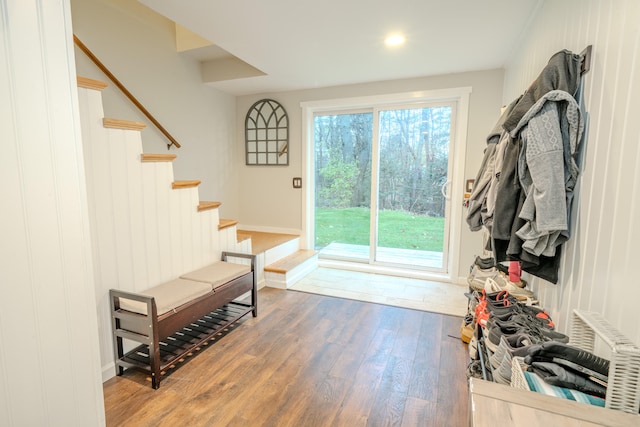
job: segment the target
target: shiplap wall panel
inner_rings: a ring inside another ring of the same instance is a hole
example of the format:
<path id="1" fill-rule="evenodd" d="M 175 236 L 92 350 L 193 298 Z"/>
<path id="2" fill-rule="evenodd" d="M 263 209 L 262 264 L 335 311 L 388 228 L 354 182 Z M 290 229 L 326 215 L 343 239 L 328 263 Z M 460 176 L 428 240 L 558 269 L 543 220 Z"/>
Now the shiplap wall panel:
<path id="1" fill-rule="evenodd" d="M 146 274 L 147 278 L 150 282 L 157 283 L 160 281 L 162 264 L 161 263 L 160 245 L 159 225 L 160 215 L 155 215 L 157 208 L 157 193 L 156 188 L 158 184 L 156 181 L 156 168 L 166 163 L 164 161 L 159 163 L 143 163 L 141 169 L 141 212 L 143 219 L 144 239 L 144 249 L 146 256 Z"/>
<path id="2" fill-rule="evenodd" d="M 0 1 L 0 80 L 1 84 L 0 111 L 2 199 L 4 203 L 0 225 L 0 281 L 4 285 L 0 305 L 0 426 L 41 425 L 103 425 L 105 421 L 99 372 L 96 315 L 93 305 L 93 275 L 82 149 L 77 118 L 78 113 L 74 69 L 69 2 Z"/>
<path id="3" fill-rule="evenodd" d="M 167 261 L 168 257 L 171 260 L 174 256 L 174 250 L 171 240 L 171 221 L 170 216 L 171 212 L 169 198 L 171 190 L 171 182 L 173 182 L 173 175 L 171 171 L 168 171 L 160 165 L 156 165 L 156 176 L 157 182 L 155 190 L 157 198 L 156 201 L 157 204 L 155 213 L 157 217 L 150 220 L 157 223 L 158 247 L 160 257 L 159 261 L 161 274 L 156 283 L 158 283 L 165 278 L 171 277 L 172 271 L 172 263 Z M 146 214 L 153 217 L 153 211 Z M 147 191 L 154 191 L 150 189 Z"/>
<path id="4" fill-rule="evenodd" d="M 220 259 L 221 249 L 239 251 L 242 247 L 236 242 L 235 227 L 221 235 L 217 228 L 219 220 L 217 209 L 198 212 L 199 197 L 198 188 L 172 189 L 173 167 L 172 162 L 141 162 L 142 138 L 140 131 L 104 128 L 102 124 L 102 99 L 99 91 L 79 88 L 83 142 L 86 147 L 85 162 L 88 171 L 87 184 L 95 269 L 96 295 L 101 362 L 103 380 L 114 376 L 108 291 L 111 287 L 138 292 Z"/>
<path id="5" fill-rule="evenodd" d="M 127 187 L 127 192 L 130 216 L 131 254 L 131 260 L 133 265 L 132 274 L 132 281 L 137 286 L 142 283 L 145 287 L 149 280 L 149 273 L 147 257 L 147 239 L 145 227 L 145 223 L 143 189 L 143 178 L 144 170 L 140 158 L 142 150 L 142 142 L 140 133 L 136 132 L 129 132 L 128 139 L 129 139 L 125 145 L 127 166 L 127 180 L 130 184 Z"/>
<path id="6" fill-rule="evenodd" d="M 182 240 L 180 234 L 180 210 L 178 205 L 180 196 L 174 189 L 168 190 L 172 187 L 167 187 L 168 191 L 167 197 L 168 203 L 169 225 L 169 230 L 171 258 L 170 262 L 171 272 L 182 270 Z"/>
<path id="7" fill-rule="evenodd" d="M 637 276 L 636 246 L 640 235 L 640 203 L 636 194 L 640 181 L 637 165 L 640 158 L 640 91 L 638 81 L 640 74 L 640 1 L 625 1 L 572 0 L 568 1 L 544 1 L 512 54 L 505 73 L 504 102 L 508 103 L 523 92 L 537 76 L 552 55 L 563 48 L 579 53 L 588 45 L 593 45 L 591 71 L 584 76 L 584 96 L 589 126 L 582 159 L 582 173 L 576 191 L 572 215 L 572 238 L 565 246 L 559 283 L 554 285 L 541 280 L 533 280 L 533 286 L 543 304 L 552 311 L 561 329 L 568 330 L 572 309 L 579 308 L 599 312 L 636 343 L 640 343 L 640 323 L 636 318 L 637 307 L 635 295 Z"/>

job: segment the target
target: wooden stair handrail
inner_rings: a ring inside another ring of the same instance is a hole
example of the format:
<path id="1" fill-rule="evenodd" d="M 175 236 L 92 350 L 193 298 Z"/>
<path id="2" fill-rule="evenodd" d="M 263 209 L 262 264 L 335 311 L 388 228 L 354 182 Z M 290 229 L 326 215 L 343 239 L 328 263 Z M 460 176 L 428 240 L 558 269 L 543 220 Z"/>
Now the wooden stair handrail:
<path id="1" fill-rule="evenodd" d="M 160 131 L 171 143 L 167 145 L 168 149 L 173 145 L 180 149 L 181 145 L 173 137 L 155 118 L 126 88 L 108 69 L 86 46 L 74 33 L 74 42 L 95 64 L 130 100 Z"/>

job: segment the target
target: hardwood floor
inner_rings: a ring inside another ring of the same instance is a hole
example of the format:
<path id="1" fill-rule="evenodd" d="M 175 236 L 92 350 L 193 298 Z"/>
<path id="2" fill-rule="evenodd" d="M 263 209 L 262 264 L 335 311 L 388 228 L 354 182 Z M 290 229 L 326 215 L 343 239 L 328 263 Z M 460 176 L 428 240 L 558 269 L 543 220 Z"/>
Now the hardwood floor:
<path id="1" fill-rule="evenodd" d="M 201 353 L 164 378 L 158 390 L 153 390 L 144 374 L 131 370 L 104 383 L 107 426 L 350 426 L 463 426 L 467 424 L 468 393 L 465 373 L 467 362 L 466 347 L 459 338 L 460 318 L 420 311 L 292 291 L 264 288 L 259 293 L 259 317 L 245 319 L 228 334 L 204 348 Z"/>

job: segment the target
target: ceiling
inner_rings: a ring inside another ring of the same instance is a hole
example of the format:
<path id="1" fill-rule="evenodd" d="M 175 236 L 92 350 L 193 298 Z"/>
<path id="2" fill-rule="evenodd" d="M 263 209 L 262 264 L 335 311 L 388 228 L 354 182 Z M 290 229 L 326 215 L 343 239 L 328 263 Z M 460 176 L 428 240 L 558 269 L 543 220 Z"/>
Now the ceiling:
<path id="1" fill-rule="evenodd" d="M 397 0 L 393 1 L 359 0 L 138 0 L 155 11 L 213 43 L 214 47 L 199 50 L 194 54 L 211 68 L 222 69 L 229 58 L 248 64 L 256 73 L 226 71 L 221 78 L 210 80 L 207 84 L 234 95 L 275 92 L 500 68 L 504 66 L 505 62 L 542 0 Z M 393 48 L 386 47 L 383 40 L 386 36 L 397 31 L 406 36 L 406 44 Z"/>

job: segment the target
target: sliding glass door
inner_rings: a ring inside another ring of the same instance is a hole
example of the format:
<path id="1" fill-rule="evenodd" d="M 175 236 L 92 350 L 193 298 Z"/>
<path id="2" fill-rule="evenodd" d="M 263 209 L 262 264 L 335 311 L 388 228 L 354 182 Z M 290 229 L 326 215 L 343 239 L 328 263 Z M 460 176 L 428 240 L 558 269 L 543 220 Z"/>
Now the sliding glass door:
<path id="1" fill-rule="evenodd" d="M 320 250 L 321 257 L 439 271 L 443 271 L 447 263 L 449 208 L 447 193 L 451 164 L 453 103 L 447 104 L 419 104 L 387 106 L 380 108 L 314 114 L 313 133 L 315 195 L 315 247 Z"/>

